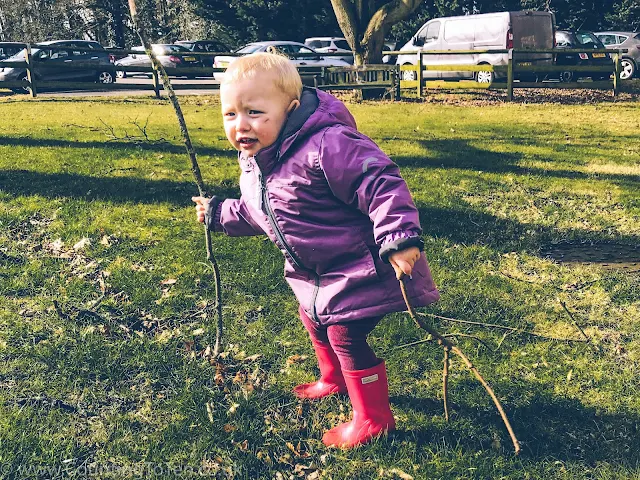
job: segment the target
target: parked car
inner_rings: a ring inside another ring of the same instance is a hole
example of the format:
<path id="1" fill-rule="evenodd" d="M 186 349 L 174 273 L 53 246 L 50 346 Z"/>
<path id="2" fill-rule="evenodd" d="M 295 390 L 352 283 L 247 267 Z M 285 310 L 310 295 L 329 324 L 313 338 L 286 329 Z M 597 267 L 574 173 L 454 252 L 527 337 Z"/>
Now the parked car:
<path id="1" fill-rule="evenodd" d="M 152 47 L 154 53 L 162 65 L 166 68 L 181 69 L 199 67 L 202 66 L 195 56 L 190 55 L 190 51 L 186 48 L 180 45 L 168 44 L 153 44 Z M 142 74 L 149 76 L 152 73 L 146 73 L 126 72 L 118 67 L 151 67 L 151 61 L 148 55 L 146 54 L 143 46 L 137 46 L 130 49 L 136 52 L 125 57 L 115 62 L 116 72 L 117 78 L 125 78 L 128 76 Z M 195 78 L 197 74 L 191 73 L 184 73 L 184 75 L 173 75 L 176 76 L 185 76 L 189 78 Z"/>
<path id="2" fill-rule="evenodd" d="M 452 17 L 436 18 L 426 22 L 400 50 L 414 51 L 418 49 L 425 51 L 460 50 L 521 49 L 553 49 L 554 15 L 549 12 L 527 11 L 514 11 Z M 506 66 L 508 62 L 508 54 L 470 53 L 472 54 L 435 54 L 423 56 L 423 65 L 481 65 Z M 472 72 L 425 70 L 422 78 L 458 79 L 473 78 L 480 83 L 491 83 L 498 77 L 505 75 L 496 75 L 491 71 Z M 514 55 L 514 62 L 521 65 L 552 65 L 554 55 L 543 53 L 519 53 Z M 398 55 L 396 63 L 400 65 L 417 65 L 417 54 Z M 403 80 L 416 80 L 415 71 L 403 71 Z M 535 77 L 535 74 L 521 75 L 517 78 Z"/>
<path id="3" fill-rule="evenodd" d="M 219 53 L 232 51 L 225 44 L 216 40 L 184 40 L 180 41 L 176 41 L 175 44 L 183 46 L 192 52 L 197 52 L 201 53 L 214 52 Z M 202 67 L 213 67 L 213 56 L 196 56 Z"/>
<path id="4" fill-rule="evenodd" d="M 383 47 L 383 54 L 386 51 L 397 51 L 401 46 L 400 42 L 394 41 L 385 41 Z M 388 64 L 392 65 L 396 63 L 397 56 L 383 55 L 382 64 Z"/>
<path id="5" fill-rule="evenodd" d="M 261 52 L 278 52 L 290 57 L 294 64 L 298 66 L 346 66 L 350 64 L 339 57 L 323 57 L 317 52 L 303 44 L 298 42 L 288 41 L 262 41 L 248 44 L 234 52 L 240 56 Z M 225 68 L 237 58 L 236 56 L 216 56 L 214 59 L 214 67 L 219 68 Z M 221 81 L 224 77 L 224 72 L 214 72 L 214 78 Z M 310 83 L 310 79 L 301 74 L 305 83 Z"/>
<path id="6" fill-rule="evenodd" d="M 578 53 L 556 54 L 556 65 L 561 65 L 569 67 L 574 66 L 601 66 L 612 65 L 612 61 L 608 53 L 598 52 L 592 52 L 589 50 L 603 50 L 606 48 L 599 39 L 591 32 L 575 32 L 559 30 L 555 33 L 556 49 L 585 49 L 585 51 Z M 611 77 L 611 73 L 605 72 L 576 72 L 567 67 L 567 70 L 554 75 L 549 75 L 548 78 L 552 78 L 556 77 L 563 82 L 571 82 L 580 77 L 591 77 L 594 81 L 607 79 Z"/>
<path id="7" fill-rule="evenodd" d="M 345 53 L 345 56 L 332 56 L 332 58 L 340 58 L 350 64 L 354 63 L 353 53 L 347 41 L 344 37 L 311 37 L 305 39 L 304 44 L 308 47 L 319 53 Z"/>
<path id="8" fill-rule="evenodd" d="M 632 32 L 622 32 L 616 31 L 614 32 L 596 32 L 595 35 L 603 43 L 606 48 L 615 49 L 628 49 L 627 53 L 622 54 L 620 62 L 621 69 L 620 76 L 621 79 L 630 79 L 637 75 L 640 67 L 640 33 Z"/>
<path id="9" fill-rule="evenodd" d="M 0 61 L 7 59 L 15 55 L 25 48 L 26 48 L 26 44 L 21 42 L 0 42 Z"/>
<path id="10" fill-rule="evenodd" d="M 115 69 L 109 58 L 109 54 L 105 52 L 100 44 L 94 41 L 76 40 L 55 40 L 33 45 L 31 52 L 34 63 L 34 75 L 36 80 L 47 81 L 62 81 L 67 80 L 80 81 L 87 80 L 105 84 L 109 84 L 115 82 Z M 26 67 L 5 67 L 0 69 L 0 81 L 27 81 Z M 26 57 L 26 49 L 23 50 L 5 61 L 24 62 Z M 27 89 L 15 89 L 15 91 L 24 91 Z M 74 68 L 74 64 L 80 64 Z"/>

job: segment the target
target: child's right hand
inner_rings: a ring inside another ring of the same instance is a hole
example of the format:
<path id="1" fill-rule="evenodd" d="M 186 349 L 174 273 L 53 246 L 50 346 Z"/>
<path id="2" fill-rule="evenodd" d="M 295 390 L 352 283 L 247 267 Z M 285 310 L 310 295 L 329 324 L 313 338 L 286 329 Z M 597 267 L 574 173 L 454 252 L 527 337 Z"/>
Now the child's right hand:
<path id="1" fill-rule="evenodd" d="M 204 224 L 206 210 L 207 210 L 210 199 L 203 197 L 192 197 L 192 201 L 196 203 L 196 213 L 197 221 Z"/>

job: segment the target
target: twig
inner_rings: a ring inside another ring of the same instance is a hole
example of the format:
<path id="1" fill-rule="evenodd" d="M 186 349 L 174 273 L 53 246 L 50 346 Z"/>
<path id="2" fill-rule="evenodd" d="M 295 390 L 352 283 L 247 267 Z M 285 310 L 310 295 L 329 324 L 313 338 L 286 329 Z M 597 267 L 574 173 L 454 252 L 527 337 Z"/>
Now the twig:
<path id="1" fill-rule="evenodd" d="M 504 423 L 512 441 L 516 455 L 520 453 L 521 448 L 509 421 L 500 402 L 490 386 L 484 379 L 477 369 L 460 349 L 448 339 L 444 337 L 438 332 L 424 323 L 418 316 L 408 297 L 405 284 L 403 278 L 400 278 L 400 287 L 411 318 L 415 321 L 418 326 L 430 334 L 435 338 L 438 344 L 445 348 L 447 348 L 460 357 L 467 367 L 474 375 L 479 382 L 481 383 L 492 399 Z"/>
<path id="2" fill-rule="evenodd" d="M 477 341 L 478 342 L 484 346 L 489 350 L 492 352 L 496 351 L 484 341 L 477 337 L 472 335 L 460 333 L 452 333 L 450 334 L 445 334 L 441 335 L 445 338 L 456 337 L 463 337 L 470 338 Z"/>
<path id="3" fill-rule="evenodd" d="M 427 313 L 416 312 L 417 315 L 426 316 L 443 320 L 465 324 L 480 326 L 484 327 L 501 329 L 516 333 L 521 333 L 536 337 L 554 341 L 577 342 L 586 343 L 588 340 L 566 338 L 547 336 L 530 331 L 513 327 L 504 326 L 504 325 L 495 324 L 464 320 Z"/>
<path id="4" fill-rule="evenodd" d="M 571 313 L 562 299 L 558 299 L 561 305 L 570 318 L 575 327 L 578 329 L 587 342 L 589 342 L 591 338 L 586 335 L 586 334 L 577 322 L 574 317 L 572 313 Z"/>
<path id="5" fill-rule="evenodd" d="M 197 160 L 196 152 L 193 147 L 179 102 L 164 68 L 157 58 L 151 47 L 150 43 L 143 30 L 138 16 L 136 0 L 128 0 L 133 26 L 138 35 L 151 62 L 153 68 L 159 75 L 165 90 L 173 106 L 179 124 L 186 150 L 190 160 L 192 173 L 200 195 L 203 197 L 207 196 L 205 187 Z M 208 260 L 212 266 L 215 286 L 215 292 L 217 312 L 216 337 L 213 355 L 215 357 L 219 354 L 221 346 L 223 325 L 222 310 L 221 285 L 218 265 L 213 253 L 211 238 L 209 231 L 205 224 L 205 242 Z"/>
<path id="6" fill-rule="evenodd" d="M 445 419 L 448 423 L 449 419 L 449 413 L 448 390 L 448 384 L 449 362 L 449 349 L 446 347 L 444 347 L 443 385 L 443 395 L 444 411 Z"/>

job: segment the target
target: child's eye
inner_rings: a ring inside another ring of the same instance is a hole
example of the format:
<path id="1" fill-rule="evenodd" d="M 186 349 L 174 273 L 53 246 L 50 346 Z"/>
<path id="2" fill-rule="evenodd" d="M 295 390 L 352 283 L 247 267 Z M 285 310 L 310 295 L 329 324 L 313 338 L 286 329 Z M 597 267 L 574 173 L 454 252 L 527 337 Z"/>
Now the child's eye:
<path id="1" fill-rule="evenodd" d="M 231 117 L 235 116 L 235 113 L 233 112 L 226 112 L 224 115 L 224 117 Z"/>
<path id="2" fill-rule="evenodd" d="M 249 114 L 253 115 L 258 114 L 264 113 L 262 111 L 256 110 L 249 110 Z"/>

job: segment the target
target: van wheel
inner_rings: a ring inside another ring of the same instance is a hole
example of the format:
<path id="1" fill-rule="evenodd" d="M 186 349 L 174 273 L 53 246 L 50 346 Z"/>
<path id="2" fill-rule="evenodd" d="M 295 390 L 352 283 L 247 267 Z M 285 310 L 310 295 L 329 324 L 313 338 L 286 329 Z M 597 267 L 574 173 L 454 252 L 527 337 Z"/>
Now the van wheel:
<path id="1" fill-rule="evenodd" d="M 405 70 L 407 71 L 402 71 L 402 75 L 401 79 L 404 81 L 413 81 L 417 80 L 417 72 L 412 70 Z M 408 63 L 404 65 L 406 66 L 410 66 L 412 65 Z"/>
<path id="2" fill-rule="evenodd" d="M 632 59 L 625 58 L 620 59 L 620 79 L 625 80 L 633 78 L 635 74 L 635 65 Z"/>
<path id="3" fill-rule="evenodd" d="M 490 71 L 480 71 L 475 73 L 475 79 L 477 83 L 485 84 L 489 84 L 493 83 L 495 79 L 495 75 L 494 72 Z"/>
<path id="4" fill-rule="evenodd" d="M 568 71 L 562 71 L 564 72 L 560 72 L 559 79 L 561 82 L 566 83 L 572 82 L 574 79 L 574 72 Z"/>

